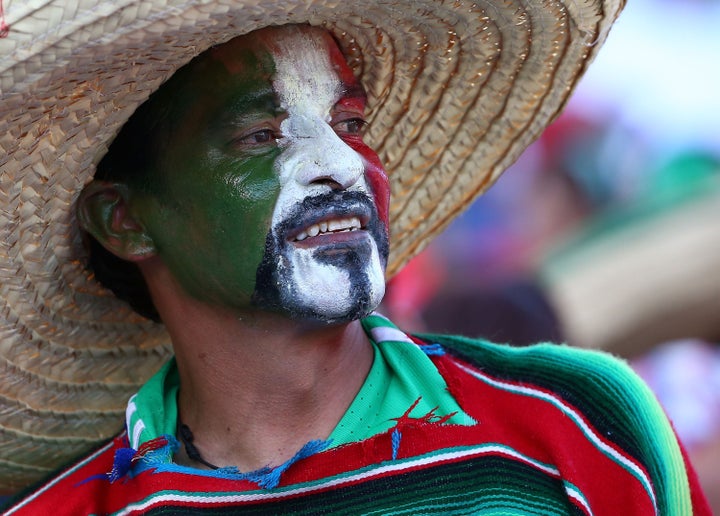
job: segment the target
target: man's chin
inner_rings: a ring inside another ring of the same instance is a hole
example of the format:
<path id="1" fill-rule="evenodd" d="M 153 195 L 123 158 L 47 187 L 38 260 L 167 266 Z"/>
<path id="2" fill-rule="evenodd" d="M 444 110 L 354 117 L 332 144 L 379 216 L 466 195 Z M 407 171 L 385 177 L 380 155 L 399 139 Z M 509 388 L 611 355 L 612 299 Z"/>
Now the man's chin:
<path id="1" fill-rule="evenodd" d="M 346 324 L 363 318 L 372 313 L 372 310 L 366 312 L 353 310 L 352 312 L 344 314 L 326 314 L 313 311 L 304 311 L 300 312 L 292 311 L 284 314 L 289 318 L 300 323 L 312 326 L 329 326 Z"/>
<path id="2" fill-rule="evenodd" d="M 376 300 L 375 296 L 362 296 L 361 299 L 351 304 L 342 303 L 345 308 L 339 309 L 333 306 L 309 307 L 305 307 L 301 306 L 288 311 L 288 316 L 294 319 L 306 322 L 317 323 L 329 325 L 346 323 L 361 319 L 371 314 L 379 306 L 382 299 L 382 295 L 378 295 Z"/>
<path id="3" fill-rule="evenodd" d="M 309 323 L 330 324 L 340 324 L 360 319 L 372 313 L 380 304 L 384 295 L 385 287 L 382 269 L 375 271 L 373 267 L 368 267 L 367 270 L 348 272 L 339 275 L 326 283 L 304 283 L 292 277 L 285 277 L 275 283 L 279 288 L 273 292 L 267 292 L 265 296 L 255 296 L 256 306 L 277 312 L 295 320 Z M 352 281 L 342 281 L 342 276 L 352 276 Z M 270 302 L 263 305 L 262 301 Z"/>

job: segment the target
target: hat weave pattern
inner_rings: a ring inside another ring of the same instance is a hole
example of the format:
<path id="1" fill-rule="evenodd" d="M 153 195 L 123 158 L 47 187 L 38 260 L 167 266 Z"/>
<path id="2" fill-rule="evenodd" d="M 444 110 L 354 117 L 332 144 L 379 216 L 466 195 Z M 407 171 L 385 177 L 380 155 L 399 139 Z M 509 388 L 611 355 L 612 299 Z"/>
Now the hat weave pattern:
<path id="1" fill-rule="evenodd" d="M 6 0 L 4 12 L 9 31 L 0 41 L 0 263 L 0 490 L 11 490 L 28 484 L 121 429 L 126 400 L 166 359 L 171 349 L 163 327 L 142 319 L 98 284 L 85 268 L 86 256 L 75 216 L 74 203 L 108 146 L 132 112 L 178 68 L 211 46 L 264 26 L 306 22 L 328 28 L 336 37 L 370 96 L 366 139 L 384 161 L 391 180 L 391 253 L 387 275 L 393 275 L 505 170 L 559 112 L 623 6 L 625 0 L 487 0 L 342 2 L 335 0 L 272 2 L 264 0 L 113 0 Z"/>

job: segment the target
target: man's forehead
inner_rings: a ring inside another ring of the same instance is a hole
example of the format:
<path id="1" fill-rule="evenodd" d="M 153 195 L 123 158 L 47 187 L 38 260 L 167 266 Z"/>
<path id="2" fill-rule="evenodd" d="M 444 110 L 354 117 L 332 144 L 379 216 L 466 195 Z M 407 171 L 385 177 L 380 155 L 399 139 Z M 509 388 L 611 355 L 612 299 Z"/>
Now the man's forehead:
<path id="1" fill-rule="evenodd" d="M 322 28 L 305 25 L 288 25 L 261 29 L 239 37 L 211 50 L 212 59 L 221 62 L 229 75 L 256 81 L 272 83 L 272 88 L 288 102 L 295 103 L 310 95 L 316 98 L 333 98 L 365 99 L 365 92 L 348 65 L 344 56 L 330 33 Z"/>
<path id="2" fill-rule="evenodd" d="M 339 76 L 332 62 L 326 37 L 323 32 L 302 30 L 298 27 L 290 27 L 280 32 L 270 49 L 275 66 L 275 73 L 273 79 L 273 86 L 285 108 L 293 106 L 335 102 L 339 96 L 341 84 Z"/>

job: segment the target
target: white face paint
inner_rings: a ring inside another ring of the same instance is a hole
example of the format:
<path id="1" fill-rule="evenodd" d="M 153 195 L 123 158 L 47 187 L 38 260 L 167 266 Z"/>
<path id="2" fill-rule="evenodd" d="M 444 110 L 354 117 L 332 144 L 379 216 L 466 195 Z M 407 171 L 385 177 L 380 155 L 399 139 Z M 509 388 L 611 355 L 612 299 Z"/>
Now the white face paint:
<path id="1" fill-rule="evenodd" d="M 373 199 L 364 175 L 365 167 L 363 158 L 339 137 L 331 125 L 333 109 L 343 93 L 340 76 L 333 68 L 326 42 L 315 33 L 286 33 L 275 42 L 278 49 L 273 55 L 276 67 L 273 86 L 287 115 L 281 126 L 282 137 L 278 143 L 284 149 L 275 165 L 281 188 L 272 219 L 273 234 L 304 199 L 337 190 L 362 193 Z M 346 319 L 355 302 L 357 278 L 352 275 L 363 275 L 364 293 L 373 309 L 380 303 L 385 290 L 384 269 L 376 241 L 365 231 L 363 236 L 370 241 L 371 252 L 364 263 L 351 267 L 334 264 L 318 255 L 310 237 L 304 242 L 306 246 L 288 245 L 277 268 L 285 269 L 279 277 L 290 279 L 291 285 L 281 285 L 299 304 L 307 307 L 327 320 Z M 320 206 L 316 217 L 311 216 L 300 234 L 310 236 L 339 225 L 356 226 L 358 219 L 336 213 L 325 213 Z"/>

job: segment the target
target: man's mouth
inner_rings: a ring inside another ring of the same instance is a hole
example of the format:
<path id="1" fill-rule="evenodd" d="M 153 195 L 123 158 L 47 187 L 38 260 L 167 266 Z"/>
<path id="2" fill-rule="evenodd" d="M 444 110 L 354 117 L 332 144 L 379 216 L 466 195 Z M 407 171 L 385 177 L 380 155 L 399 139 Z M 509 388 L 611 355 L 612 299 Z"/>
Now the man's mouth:
<path id="1" fill-rule="evenodd" d="M 293 239 L 296 243 L 305 240 L 310 237 L 315 237 L 319 235 L 334 234 L 356 231 L 364 228 L 360 218 L 356 216 L 351 217 L 332 219 L 313 224 L 299 232 Z"/>
<path id="2" fill-rule="evenodd" d="M 303 248 L 312 248 L 354 245 L 367 238 L 372 238 L 373 229 L 377 216 L 371 199 L 363 192 L 330 192 L 330 193 L 304 199 L 293 208 L 284 221 L 278 224 L 274 231 L 284 243 Z"/>

